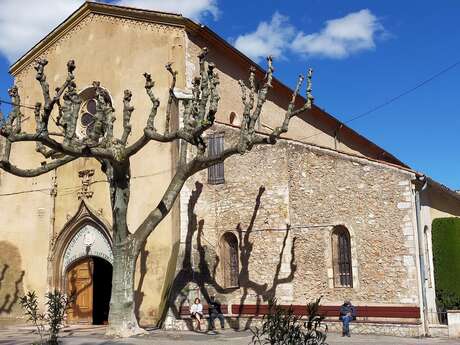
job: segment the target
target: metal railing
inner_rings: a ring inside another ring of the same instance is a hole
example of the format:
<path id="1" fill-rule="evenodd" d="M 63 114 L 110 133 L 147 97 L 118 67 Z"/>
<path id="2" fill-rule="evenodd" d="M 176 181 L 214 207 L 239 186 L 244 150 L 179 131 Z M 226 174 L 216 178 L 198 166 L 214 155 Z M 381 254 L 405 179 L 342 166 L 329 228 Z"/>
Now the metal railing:
<path id="1" fill-rule="evenodd" d="M 448 322 L 447 311 L 428 311 L 428 320 L 429 324 L 433 324 L 448 325 Z"/>

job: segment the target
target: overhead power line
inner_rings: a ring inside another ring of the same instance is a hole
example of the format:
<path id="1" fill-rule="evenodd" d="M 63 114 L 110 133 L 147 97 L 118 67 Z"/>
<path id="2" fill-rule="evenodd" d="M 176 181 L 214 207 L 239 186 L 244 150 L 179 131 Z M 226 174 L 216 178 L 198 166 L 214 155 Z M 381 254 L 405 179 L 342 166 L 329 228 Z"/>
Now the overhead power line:
<path id="1" fill-rule="evenodd" d="M 35 108 L 34 106 L 22 104 L 18 104 L 8 101 L 7 101 L 0 99 L 0 106 L 2 103 L 11 105 L 16 106 L 17 106 L 30 109 L 34 110 Z"/>
<path id="2" fill-rule="evenodd" d="M 346 124 L 367 116 L 378 110 L 383 108 L 418 89 L 423 86 L 429 83 L 437 78 L 451 70 L 460 65 L 460 59 L 454 63 L 443 69 L 426 79 L 420 82 L 414 86 L 406 90 L 384 102 L 371 108 L 368 110 L 354 116 L 347 120 L 341 123 Z M 325 133 L 319 130 L 317 133 L 298 139 L 301 140 L 308 139 Z"/>

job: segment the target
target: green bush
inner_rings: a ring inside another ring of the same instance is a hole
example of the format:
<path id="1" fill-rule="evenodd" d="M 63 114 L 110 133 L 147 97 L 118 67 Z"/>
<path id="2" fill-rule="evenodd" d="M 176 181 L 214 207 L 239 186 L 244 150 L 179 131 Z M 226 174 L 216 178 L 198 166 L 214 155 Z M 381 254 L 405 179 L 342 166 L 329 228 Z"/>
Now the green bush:
<path id="1" fill-rule="evenodd" d="M 432 243 L 433 249 L 434 271 L 438 307 L 444 310 L 449 309 L 460 308 L 460 218 L 440 218 L 434 220 L 432 224 Z"/>
<path id="2" fill-rule="evenodd" d="M 438 310 L 440 310 L 445 311 L 450 309 L 459 310 L 460 308 L 460 297 L 457 295 L 451 292 L 443 290 L 436 289 L 436 299 Z"/>
<path id="3" fill-rule="evenodd" d="M 63 326 L 63 323 L 66 310 L 69 306 L 73 297 L 68 297 L 59 291 L 56 290 L 52 292 L 48 292 L 45 296 L 46 300 L 46 312 L 42 313 L 39 311 L 38 304 L 38 300 L 35 291 L 29 292 L 27 294 L 20 298 L 20 303 L 28 320 L 34 324 L 40 337 L 40 342 L 35 344 L 39 344 L 58 345 L 58 335 L 60 330 Z M 45 331 L 47 325 L 48 327 L 48 339 L 45 339 Z"/>
<path id="4" fill-rule="evenodd" d="M 40 338 L 40 342 L 35 344 L 44 344 L 44 338 L 45 328 L 46 322 L 44 313 L 40 313 L 38 305 L 38 300 L 35 291 L 28 292 L 28 293 L 20 298 L 20 303 L 23 309 L 25 314 L 28 318 L 28 321 L 32 322 L 36 328 Z"/>
<path id="5" fill-rule="evenodd" d="M 314 302 L 307 304 L 308 316 L 305 320 L 302 316 L 295 315 L 291 307 L 286 309 L 278 305 L 276 299 L 269 301 L 269 313 L 263 317 L 261 329 L 257 327 L 253 331 L 252 344 L 257 345 L 263 345 L 267 344 L 274 345 L 326 345 L 327 329 L 327 325 L 322 324 L 324 317 L 319 314 L 319 306 L 321 297 Z"/>

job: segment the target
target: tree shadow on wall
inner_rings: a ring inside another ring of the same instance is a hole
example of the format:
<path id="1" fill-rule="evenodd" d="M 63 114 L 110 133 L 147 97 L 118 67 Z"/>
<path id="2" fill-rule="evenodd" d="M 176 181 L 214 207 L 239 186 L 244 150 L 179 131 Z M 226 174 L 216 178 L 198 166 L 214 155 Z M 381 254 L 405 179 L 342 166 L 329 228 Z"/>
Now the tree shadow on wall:
<path id="1" fill-rule="evenodd" d="M 203 235 L 204 219 L 198 220 L 194 210 L 203 189 L 203 184 L 196 182 L 188 203 L 188 227 L 185 242 L 185 248 L 182 259 L 182 265 L 171 286 L 169 301 L 170 309 L 176 319 L 181 318 L 181 309 L 188 301 L 189 295 L 188 284 L 196 284 L 204 299 L 209 303 L 211 293 L 217 292 L 222 295 L 229 294 L 235 291 L 235 288 L 227 288 L 218 282 L 217 273 L 220 261 L 217 248 L 210 245 L 204 245 L 203 242 L 207 242 Z M 284 232 L 282 246 L 279 252 L 276 267 L 271 281 L 262 284 L 250 279 L 250 261 L 254 246 L 250 236 L 255 232 L 254 226 L 261 203 L 261 198 L 266 189 L 261 186 L 256 197 L 252 215 L 247 230 L 243 230 L 240 223 L 236 225 L 236 230 L 239 240 L 239 287 L 242 291 L 239 304 L 243 305 L 251 293 L 251 297 L 255 295 L 256 304 L 259 305 L 276 296 L 277 287 L 281 284 L 292 282 L 297 268 L 295 264 L 295 238 L 292 239 L 291 254 L 289 265 L 289 274 L 280 279 L 283 256 L 285 252 L 289 235 L 289 227 Z M 242 309 L 235 319 L 227 319 L 232 328 L 237 329 L 250 327 L 251 321 L 249 317 L 242 328 L 240 322 Z M 192 330 L 192 321 L 186 317 L 185 321 L 188 328 Z M 193 237 L 196 232 L 196 251 L 193 250 Z M 193 263 L 195 257 L 199 263 Z"/>
<path id="2" fill-rule="evenodd" d="M 0 265 L 1 269 L 0 274 L 0 316 L 6 314 L 8 315 L 14 313 L 21 313 L 20 307 L 18 303 L 19 297 L 23 295 L 24 291 L 23 286 L 23 279 L 26 271 L 21 270 L 21 257 L 18 248 L 10 243 L 5 241 L 0 241 Z"/>
<path id="3" fill-rule="evenodd" d="M 139 323 L 140 317 L 140 306 L 141 306 L 145 296 L 143 289 L 144 282 L 147 271 L 147 259 L 150 253 L 146 248 L 146 242 L 144 242 L 140 254 L 139 258 L 140 266 L 140 275 L 136 290 L 134 291 L 135 309 L 135 315 Z"/>
<path id="4" fill-rule="evenodd" d="M 240 305 L 244 305 L 251 290 L 256 294 L 256 305 L 260 306 L 262 302 L 267 302 L 271 299 L 275 298 L 277 287 L 281 284 L 286 284 L 292 282 L 297 268 L 295 261 L 295 245 L 296 237 L 292 238 L 290 267 L 288 276 L 280 278 L 283 257 L 285 252 L 289 233 L 289 226 L 284 233 L 281 249 L 279 253 L 274 275 L 270 283 L 265 283 L 261 284 L 251 280 L 249 268 L 250 260 L 254 246 L 250 238 L 254 231 L 254 225 L 261 202 L 261 198 L 266 188 L 261 186 L 257 195 L 255 205 L 251 219 L 246 231 L 242 230 L 240 222 L 237 226 L 237 230 L 239 241 L 240 262 L 241 266 L 239 277 L 240 288 L 242 288 L 243 292 L 240 299 Z M 251 320 L 248 317 L 244 329 L 249 328 Z M 239 321 L 242 312 L 241 307 L 237 319 L 237 323 L 240 328 Z M 259 311 L 259 308 L 256 308 L 256 315 Z"/>

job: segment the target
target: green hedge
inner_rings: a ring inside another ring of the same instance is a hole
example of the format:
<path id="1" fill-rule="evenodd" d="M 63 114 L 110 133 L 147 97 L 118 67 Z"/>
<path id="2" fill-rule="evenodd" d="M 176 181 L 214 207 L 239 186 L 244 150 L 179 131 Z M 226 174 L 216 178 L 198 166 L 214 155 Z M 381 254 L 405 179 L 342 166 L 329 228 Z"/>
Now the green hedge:
<path id="1" fill-rule="evenodd" d="M 459 307 L 460 303 L 460 218 L 440 218 L 434 220 L 432 224 L 432 242 L 433 248 L 434 270 L 437 298 L 439 305 L 445 309 Z"/>

